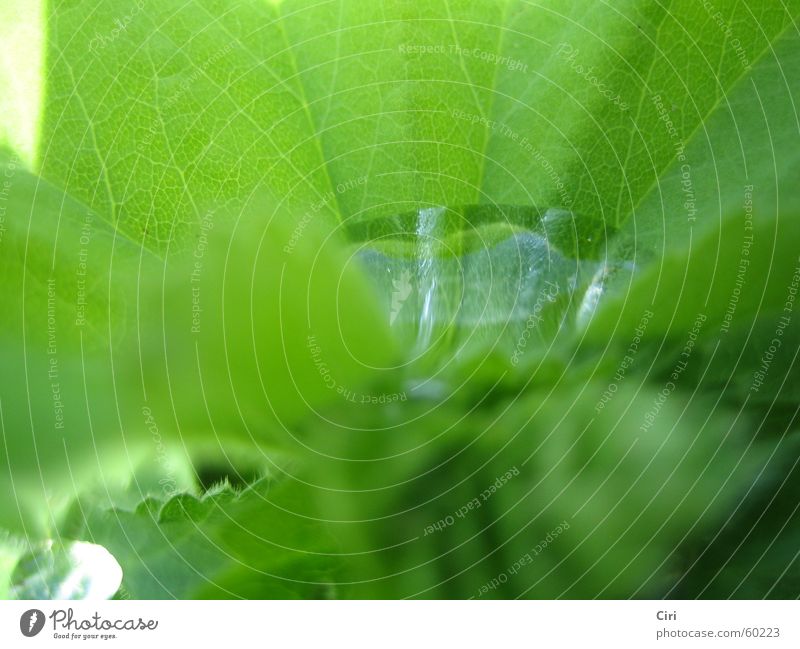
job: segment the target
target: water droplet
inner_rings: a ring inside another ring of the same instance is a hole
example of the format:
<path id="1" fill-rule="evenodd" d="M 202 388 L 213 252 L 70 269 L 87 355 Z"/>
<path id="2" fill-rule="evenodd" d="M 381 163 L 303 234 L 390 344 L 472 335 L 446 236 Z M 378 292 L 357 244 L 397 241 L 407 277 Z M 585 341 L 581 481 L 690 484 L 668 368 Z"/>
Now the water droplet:
<path id="1" fill-rule="evenodd" d="M 432 349 L 449 348 L 451 355 L 469 351 L 479 353 L 491 348 L 507 349 L 524 333 L 527 344 L 545 344 L 565 327 L 586 319 L 602 295 L 605 263 L 595 258 L 597 247 L 604 242 L 605 230 L 602 224 L 581 222 L 571 211 L 555 208 L 540 212 L 529 207 L 507 206 L 465 206 L 456 208 L 432 207 L 377 223 L 361 224 L 356 230 L 371 243 L 361 248 L 360 258 L 386 307 L 392 329 L 407 349 L 409 358 L 417 358 Z M 395 279 L 401 276 L 407 277 L 410 290 Z M 578 236 L 579 227 L 592 236 Z"/>
<path id="2" fill-rule="evenodd" d="M 72 542 L 62 545 L 48 542 L 42 548 L 33 551 L 22 557 L 13 571 L 10 595 L 16 599 L 49 599 L 72 600 L 82 599 L 91 600 L 110 599 L 115 595 L 121 585 L 123 573 L 119 564 L 107 549 L 100 545 L 86 542 Z"/>

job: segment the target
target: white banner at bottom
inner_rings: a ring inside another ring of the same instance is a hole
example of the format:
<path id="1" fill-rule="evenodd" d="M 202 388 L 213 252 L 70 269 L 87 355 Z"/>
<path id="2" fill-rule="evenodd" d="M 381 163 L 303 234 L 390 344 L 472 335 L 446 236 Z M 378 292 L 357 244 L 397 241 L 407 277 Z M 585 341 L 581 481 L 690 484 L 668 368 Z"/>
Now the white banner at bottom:
<path id="1" fill-rule="evenodd" d="M 0 647 L 77 647 L 96 646 L 149 648 L 187 646 L 235 648 L 235 646 L 380 648 L 435 647 L 551 646 L 650 647 L 688 646 L 749 647 L 800 647 L 800 602 L 790 601 L 423 601 L 126 601 L 82 602 L 0 601 Z"/>

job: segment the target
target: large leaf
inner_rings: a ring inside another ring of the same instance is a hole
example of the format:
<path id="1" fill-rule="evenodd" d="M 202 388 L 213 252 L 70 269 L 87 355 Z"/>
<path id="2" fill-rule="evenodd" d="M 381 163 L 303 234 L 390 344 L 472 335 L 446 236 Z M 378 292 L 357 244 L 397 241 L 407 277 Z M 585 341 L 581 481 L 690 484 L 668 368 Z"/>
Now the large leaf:
<path id="1" fill-rule="evenodd" d="M 501 595 L 619 595 L 665 592 L 674 547 L 732 507 L 746 479 L 757 431 L 780 436 L 795 425 L 796 354 L 783 354 L 754 393 L 753 377 L 784 312 L 797 267 L 798 73 L 800 3 L 721 1 L 714 10 L 697 1 L 607 3 L 509 0 L 416 2 L 167 0 L 156 4 L 77 0 L 26 3 L 11 0 L 0 11 L 0 144 L 16 157 L 4 163 L 0 200 L 0 283 L 7 308 L 0 326 L 0 428 L 0 483 L 11 498 L 0 510 L 0 525 L 28 538 L 106 543 L 121 562 L 133 596 L 287 595 L 240 567 L 269 571 L 285 558 L 257 541 L 228 549 L 228 510 L 252 517 L 270 511 L 258 489 L 196 501 L 185 497 L 125 513 L 107 504 L 144 497 L 165 480 L 187 486 L 186 461 L 274 466 L 287 454 L 305 459 L 304 480 L 285 484 L 296 518 L 313 517 L 319 488 L 328 511 L 365 524 L 328 522 L 350 560 L 347 594 L 466 596 L 552 532 L 563 516 L 577 511 L 572 534 Z M 540 451 L 476 518 L 394 552 L 409 526 L 446 515 L 536 448 Z M 637 442 L 636 433 L 680 359 L 688 335 L 697 344 L 668 404 Z M 608 404 L 598 407 L 634 338 L 641 349 Z M 755 236 L 745 283 L 738 285 L 744 237 L 751 214 Z M 300 539 L 306 529 L 292 516 L 279 518 L 288 538 Z M 316 562 L 292 555 L 286 571 L 313 574 Z M 80 493 L 90 505 L 60 523 L 67 505 Z M 167 548 L 173 542 L 189 563 L 174 571 Z M 796 351 L 796 317 L 792 314 L 782 341 Z M 42 583 L 24 561 L 16 574 L 26 584 Z M 432 489 L 444 495 L 420 517 L 420 504 Z M 536 518 L 542 494 L 553 497 L 544 522 Z M 208 579 L 202 587 L 194 571 L 208 557 Z M 576 481 L 564 464 L 592 469 Z M 141 563 L 139 547 L 157 555 Z M 654 313 L 639 336 L 643 313 Z"/>
<path id="2" fill-rule="evenodd" d="M 748 496 L 720 526 L 699 538 L 683 553 L 682 560 L 676 567 L 679 574 L 667 594 L 683 599 L 691 597 L 724 598 L 770 598 L 794 599 L 800 596 L 800 571 L 797 566 L 800 525 L 796 495 L 798 475 L 797 448 L 798 440 L 796 436 L 781 445 L 772 462 L 775 466 L 748 491 Z"/>
<path id="3" fill-rule="evenodd" d="M 335 568 L 333 543 L 319 522 L 296 514 L 297 504 L 288 485 L 272 479 L 262 479 L 239 493 L 223 485 L 200 498 L 189 495 L 179 495 L 166 500 L 148 498 L 132 511 L 77 506 L 60 532 L 65 539 L 90 539 L 106 548 L 125 568 L 120 597 L 138 599 L 193 598 L 256 598 L 325 597 L 334 594 Z"/>
<path id="4" fill-rule="evenodd" d="M 665 574 L 675 562 L 674 549 L 689 534 L 704 530 L 729 506 L 759 463 L 761 453 L 747 438 L 748 422 L 722 409 L 708 416 L 709 401 L 692 403 L 676 393 L 651 416 L 660 395 L 653 389 L 622 385 L 617 399 L 598 415 L 592 398 L 602 386 L 591 383 L 530 392 L 516 399 L 501 398 L 451 411 L 453 405 L 428 403 L 388 414 L 381 422 L 370 422 L 366 414 L 350 432 L 324 431 L 314 438 L 316 484 L 335 531 L 347 546 L 355 595 L 379 594 L 386 597 L 621 597 L 659 594 Z"/>
<path id="5" fill-rule="evenodd" d="M 12 498 L 0 511 L 3 527 L 45 536 L 66 503 L 89 484 L 107 490 L 127 481 L 129 472 L 144 459 L 165 468 L 162 456 L 183 456 L 213 448 L 235 452 L 245 445 L 251 451 L 276 445 L 289 424 L 325 403 L 342 399 L 320 372 L 320 362 L 334 369 L 337 383 L 355 390 L 367 369 L 391 353 L 391 345 L 364 296 L 368 290 L 353 268 L 347 268 L 336 245 L 321 249 L 311 227 L 288 253 L 283 248 L 294 232 L 252 218 L 258 211 L 245 213 L 240 225 L 199 232 L 195 247 L 164 262 L 120 234 L 99 215 L 27 171 L 12 159 L 4 165 L 10 220 L 1 242 L 0 284 L 7 299 L 0 340 L 4 370 L 0 384 L 0 413 L 4 442 L 0 449 L 0 480 Z M 308 343 L 311 336 L 321 351 L 315 357 Z"/>
<path id="6" fill-rule="evenodd" d="M 706 120 L 763 57 L 773 57 L 773 44 L 798 13 L 796 2 L 783 9 L 723 2 L 718 17 L 691 0 L 665 5 L 629 1 L 622 6 L 588 3 L 500 1 L 443 3 L 265 2 L 250 0 L 233 5 L 207 0 L 124 7 L 109 1 L 53 3 L 46 23 L 47 85 L 40 162 L 43 173 L 107 215 L 133 237 L 162 246 L 187 223 L 199 221 L 207 203 L 245 200 L 254 187 L 266 184 L 284 195 L 285 205 L 324 204 L 319 212 L 348 218 L 394 214 L 427 205 L 494 203 L 567 207 L 617 223 L 627 219 L 676 155 L 676 145 L 703 134 Z M 676 133 L 665 127 L 653 96 L 661 96 Z M 124 33 L 114 30 L 117 19 L 125 23 Z"/>

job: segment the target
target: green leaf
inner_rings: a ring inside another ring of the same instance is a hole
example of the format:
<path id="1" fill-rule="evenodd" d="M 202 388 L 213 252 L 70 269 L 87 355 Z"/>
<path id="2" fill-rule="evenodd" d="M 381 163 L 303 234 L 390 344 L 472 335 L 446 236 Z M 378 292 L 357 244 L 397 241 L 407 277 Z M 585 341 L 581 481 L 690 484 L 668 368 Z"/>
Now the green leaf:
<path id="1" fill-rule="evenodd" d="M 230 7 L 217 1 L 169 2 L 125 11 L 109 0 L 82 11 L 80 3 L 50 7 L 46 45 L 49 59 L 41 163 L 42 173 L 103 213 L 133 237 L 163 247 L 189 223 L 201 221 L 204 209 L 228 200 L 241 204 L 255 187 L 266 185 L 293 207 L 322 203 L 321 217 L 332 223 L 356 216 L 386 216 L 422 206 L 488 203 L 567 207 L 617 225 L 629 217 L 674 158 L 676 144 L 651 101 L 655 94 L 666 100 L 680 143 L 702 133 L 705 121 L 764 56 L 797 12 L 797 8 L 778 11 L 731 2 L 722 7 L 719 20 L 690 0 L 669 7 L 631 2 L 622 7 L 578 4 L 568 9 L 558 2 L 411 3 L 287 2 L 274 5 L 253 0 Z"/>
<path id="2" fill-rule="evenodd" d="M 734 238 L 744 239 L 747 216 L 757 224 L 781 218 L 794 218 L 800 208 L 795 179 L 800 168 L 800 138 L 793 107 L 798 100 L 800 47 L 800 34 L 790 29 L 773 41 L 771 48 L 753 67 L 752 71 L 737 82 L 726 97 L 708 117 L 701 132 L 687 142 L 682 154 L 675 158 L 646 196 L 618 239 L 618 254 L 635 259 L 643 267 L 678 248 L 688 247 L 697 236 L 724 226 L 724 221 L 733 215 L 738 218 L 741 229 Z M 669 104 L 668 96 L 661 100 Z"/>
<path id="3" fill-rule="evenodd" d="M 798 564 L 798 541 L 800 533 L 800 520 L 796 497 L 799 473 L 796 458 L 798 437 L 794 436 L 782 442 L 765 473 L 754 485 L 732 514 L 722 525 L 710 530 L 684 551 L 674 582 L 669 594 L 679 599 L 698 598 L 730 598 L 753 599 L 769 598 L 794 599 L 800 596 L 800 568 Z"/>
<path id="4" fill-rule="evenodd" d="M 665 575 L 677 560 L 673 550 L 688 535 L 704 530 L 730 506 L 763 461 L 763 450 L 750 444 L 746 419 L 719 408 L 709 415 L 709 400 L 690 400 L 676 392 L 663 399 L 656 388 L 621 384 L 618 398 L 599 414 L 594 411 L 594 397 L 604 386 L 593 382 L 524 392 L 513 399 L 484 397 L 472 403 L 418 403 L 409 408 L 388 410 L 378 422 L 365 415 L 348 432 L 322 431 L 314 439 L 316 487 L 351 557 L 348 573 L 358 576 L 349 594 L 359 597 L 603 597 L 656 596 L 662 591 Z"/>
<path id="5" fill-rule="evenodd" d="M 325 597 L 331 595 L 335 567 L 332 542 L 319 522 L 302 514 L 303 505 L 294 498 L 290 482 L 264 478 L 239 493 L 223 485 L 198 498 L 187 494 L 177 495 L 165 501 L 146 499 L 133 511 L 76 507 L 61 530 L 63 538 L 88 539 L 108 549 L 125 569 L 119 596 L 126 599 L 216 598 L 260 598 Z"/>
<path id="6" fill-rule="evenodd" d="M 338 182 L 367 173 L 370 182 L 360 191 L 348 193 L 341 202 L 343 215 L 389 215 L 420 202 L 445 206 L 474 203 L 532 205 L 540 209 L 559 206 L 602 218 L 612 225 L 623 222 L 675 156 L 674 143 L 649 105 L 653 93 L 669 96 L 675 105 L 674 118 L 683 139 L 702 132 L 702 124 L 729 91 L 764 54 L 797 12 L 797 5 L 778 12 L 758 4 L 754 9 L 737 2 L 724 3 L 720 12 L 748 59 L 744 63 L 725 32 L 703 6 L 688 0 L 666 6 L 633 1 L 617 6 L 593 3 L 548 2 L 432 2 L 343 3 L 287 2 L 280 4 L 298 70 L 332 178 Z"/>
<path id="7" fill-rule="evenodd" d="M 87 488 L 118 489 L 142 461 L 153 462 L 164 473 L 168 456 L 183 457 L 212 448 L 257 454 L 265 464 L 264 449 L 278 447 L 292 423 L 330 401 L 341 401 L 337 386 L 356 389 L 373 367 L 392 355 L 392 344 L 372 310 L 366 285 L 334 242 L 324 247 L 311 225 L 300 235 L 284 225 L 260 221 L 255 207 L 234 226 L 200 229 L 193 248 L 162 261 L 125 237 L 94 212 L 23 169 L 19 162 L 9 161 L 3 166 L 9 221 L 0 244 L 0 282 L 9 307 L 0 330 L 0 356 L 6 369 L 0 381 L 0 480 L 12 496 L 9 506 L 0 508 L 2 527 L 47 539 L 67 503 Z M 320 371 L 321 366 L 334 368 L 334 386 Z"/>
<path id="8" fill-rule="evenodd" d="M 166 0 L 158 3 L 74 0 L 10 2 L 0 9 L 0 147 L 11 152 L 0 170 L 0 288 L 7 308 L 0 326 L 0 485 L 9 497 L 0 510 L 0 527 L 24 536 L 34 557 L 57 534 L 107 547 L 124 568 L 124 597 L 319 596 L 337 579 L 344 594 L 362 596 L 622 596 L 668 593 L 698 535 L 736 507 L 736 497 L 761 469 L 760 454 L 796 427 L 797 325 L 792 292 L 797 274 L 800 70 L 799 3 L 719 1 L 717 9 L 696 1 L 603 3 L 511 0 L 414 2 Z M 260 473 L 293 457 L 303 468 L 274 495 L 265 481 L 244 492 L 153 501 L 153 485 L 190 485 L 189 467 L 236 465 L 243 458 Z M 510 471 L 486 505 L 434 534 L 423 530 L 469 503 Z M 480 591 L 539 545 L 535 560 L 506 586 Z M 15 584 L 48 584 L 60 577 L 21 562 Z M 309 541 L 329 532 L 340 540 L 339 577 L 324 550 Z M 108 507 L 141 495 L 145 501 L 133 512 Z M 652 415 L 668 381 L 676 385 Z M 326 524 L 315 524 L 320 496 Z"/>
<path id="9" fill-rule="evenodd" d="M 136 421 L 126 422 L 131 435 L 122 434 L 114 393 L 115 380 L 124 387 L 124 375 L 115 375 L 111 351 L 118 345 L 124 347 L 124 333 L 134 331 L 134 304 L 128 304 L 128 296 L 135 295 L 140 266 L 148 264 L 148 254 L 119 236 L 93 211 L 27 171 L 17 158 L 3 159 L 0 170 L 3 180 L 3 206 L 6 216 L 0 244 L 0 286 L 6 303 L 0 328 L 0 355 L 5 370 L 0 378 L 0 482 L 10 499 L 0 510 L 0 526 L 37 538 L 47 538 L 71 493 L 104 483 L 110 488 L 127 478 L 127 467 L 140 463 L 151 444 Z"/>
<path id="10" fill-rule="evenodd" d="M 306 133 L 312 128 L 284 30 L 271 3 L 252 1 L 230 5 L 219 1 L 121 4 L 108 0 L 52 4 L 48 12 L 46 50 L 49 61 L 40 164 L 42 174 L 97 210 L 135 240 L 165 251 L 172 239 L 188 236 L 210 208 L 244 205 L 256 187 L 264 186 L 283 199 L 276 209 L 293 212 L 323 198 L 331 188 L 318 143 Z M 330 208 L 322 208 L 319 216 L 334 222 Z"/>

